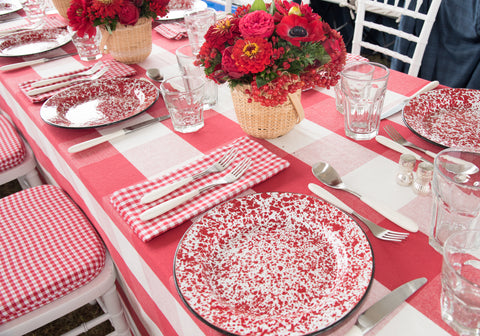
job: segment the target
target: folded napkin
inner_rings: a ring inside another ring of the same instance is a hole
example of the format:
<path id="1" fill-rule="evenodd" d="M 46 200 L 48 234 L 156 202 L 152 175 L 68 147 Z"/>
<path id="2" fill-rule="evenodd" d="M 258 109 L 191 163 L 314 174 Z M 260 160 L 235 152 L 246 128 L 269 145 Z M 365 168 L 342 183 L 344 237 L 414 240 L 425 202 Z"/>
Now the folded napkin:
<path id="1" fill-rule="evenodd" d="M 368 59 L 360 55 L 356 55 L 348 53 L 347 52 L 346 59 L 346 63 L 354 62 L 358 62 L 360 61 L 364 62 L 368 62 Z"/>
<path id="2" fill-rule="evenodd" d="M 4 23 L 0 22 L 0 31 L 17 29 L 28 28 L 34 25 L 26 20 L 20 20 L 18 21 L 13 21 Z M 43 23 L 40 27 L 36 27 L 36 29 L 55 28 L 59 28 L 66 27 L 67 23 L 56 17 L 52 16 L 53 17 L 46 17 L 43 19 Z"/>
<path id="3" fill-rule="evenodd" d="M 104 66 L 109 66 L 109 70 L 100 79 L 106 79 L 122 77 L 132 76 L 136 74 L 136 70 L 128 65 L 118 62 L 114 60 L 111 60 L 102 62 Z M 48 92 L 34 96 L 29 96 L 25 93 L 33 89 L 30 85 L 36 81 L 31 80 L 19 84 L 21 91 L 34 103 L 42 102 L 68 87 L 64 87 L 53 91 Z M 70 72 L 60 74 L 49 78 L 55 78 L 78 73 L 90 69 L 93 65 L 91 66 Z M 80 79 L 87 76 L 85 76 L 74 78 L 76 79 Z M 71 85 L 72 86 L 82 83 L 78 82 Z"/>
<path id="4" fill-rule="evenodd" d="M 154 30 L 163 36 L 169 39 L 172 39 L 179 40 L 183 38 L 187 37 L 187 31 L 185 23 L 183 21 L 170 22 L 166 23 L 162 23 L 155 27 Z"/>
<path id="5" fill-rule="evenodd" d="M 117 191 L 112 194 L 110 201 L 121 216 L 130 226 L 142 241 L 146 242 L 168 230 L 228 199 L 265 180 L 289 166 L 289 162 L 272 153 L 261 145 L 247 137 L 241 137 L 226 146 L 219 148 L 195 161 L 152 181 L 146 181 Z M 171 210 L 164 214 L 145 222 L 139 219 L 139 215 L 144 211 L 160 203 L 206 185 L 229 173 L 244 157 L 249 157 L 252 161 L 250 167 L 242 177 L 235 182 L 210 189 L 187 202 Z M 215 162 L 232 148 L 238 149 L 238 154 L 234 162 L 223 172 L 210 174 L 194 181 L 164 197 L 148 204 L 140 204 L 140 200 L 144 194 L 157 188 L 202 171 Z"/>

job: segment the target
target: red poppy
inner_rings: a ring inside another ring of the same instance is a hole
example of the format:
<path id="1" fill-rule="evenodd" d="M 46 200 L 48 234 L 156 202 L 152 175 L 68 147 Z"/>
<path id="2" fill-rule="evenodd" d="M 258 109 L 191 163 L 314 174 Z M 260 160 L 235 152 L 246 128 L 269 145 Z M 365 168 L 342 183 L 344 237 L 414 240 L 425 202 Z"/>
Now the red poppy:
<path id="1" fill-rule="evenodd" d="M 281 22 L 277 25 L 276 32 L 280 37 L 290 42 L 295 46 L 300 47 L 300 42 L 311 42 L 324 41 L 326 38 L 323 24 L 320 20 L 309 21 L 304 17 L 296 15 L 289 15 L 282 18 Z"/>
<path id="2" fill-rule="evenodd" d="M 251 73 L 253 74 L 261 72 L 270 64 L 271 58 L 273 51 L 272 45 L 263 38 L 255 37 L 237 40 L 232 50 L 232 57 L 235 61 L 239 71 L 246 74 Z"/>

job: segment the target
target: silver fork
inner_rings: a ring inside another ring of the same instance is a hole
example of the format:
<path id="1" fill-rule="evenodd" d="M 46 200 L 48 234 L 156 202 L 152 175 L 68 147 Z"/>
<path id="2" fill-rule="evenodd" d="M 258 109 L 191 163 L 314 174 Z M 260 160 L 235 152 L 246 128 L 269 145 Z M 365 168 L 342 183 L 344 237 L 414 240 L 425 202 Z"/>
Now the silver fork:
<path id="1" fill-rule="evenodd" d="M 191 182 L 196 179 L 200 178 L 208 174 L 220 172 L 228 168 L 231 163 L 233 162 L 237 155 L 237 149 L 233 148 L 228 152 L 216 162 L 204 170 L 198 173 L 167 185 L 158 188 L 152 191 L 147 193 L 141 198 L 140 203 L 142 204 L 146 204 L 156 200 L 174 191 Z"/>
<path id="2" fill-rule="evenodd" d="M 374 236 L 382 240 L 400 242 L 406 238 L 407 238 L 409 234 L 390 230 L 384 228 L 374 223 L 356 212 L 351 208 L 332 194 L 326 190 L 319 186 L 311 182 L 308 186 L 310 190 L 318 196 L 331 203 L 340 209 L 344 211 L 353 215 L 363 222 L 370 230 Z"/>
<path id="3" fill-rule="evenodd" d="M 147 210 L 140 214 L 139 218 L 143 221 L 146 221 L 156 217 L 172 209 L 196 196 L 205 191 L 219 185 L 227 184 L 232 183 L 238 180 L 248 169 L 250 165 L 251 161 L 249 158 L 245 158 L 229 173 L 213 182 L 205 186 L 192 191 L 162 203 Z"/>
<path id="4" fill-rule="evenodd" d="M 73 79 L 77 77 L 94 75 L 100 68 L 102 66 L 102 62 L 97 62 L 94 66 L 87 70 L 74 74 L 59 77 L 41 80 L 38 81 L 31 84 L 31 87 L 35 88 L 53 84 L 67 80 Z"/>
<path id="5" fill-rule="evenodd" d="M 64 82 L 38 88 L 31 90 L 27 92 L 27 95 L 32 96 L 52 91 L 61 88 L 85 81 L 91 81 L 99 79 L 101 77 L 108 71 L 109 68 L 110 67 L 106 66 L 92 76 L 85 78 L 76 79 Z"/>
<path id="6" fill-rule="evenodd" d="M 388 125 L 384 127 L 384 129 L 390 137 L 391 139 L 400 144 L 404 146 L 416 149 L 434 158 L 436 157 L 436 154 L 428 150 L 422 148 L 406 140 L 393 126 Z"/>

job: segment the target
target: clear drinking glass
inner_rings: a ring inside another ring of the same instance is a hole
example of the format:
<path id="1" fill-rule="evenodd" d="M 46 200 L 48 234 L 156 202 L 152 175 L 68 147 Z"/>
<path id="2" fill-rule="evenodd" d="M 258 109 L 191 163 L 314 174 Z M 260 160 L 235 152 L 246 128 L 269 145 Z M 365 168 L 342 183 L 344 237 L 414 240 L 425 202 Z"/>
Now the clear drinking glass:
<path id="1" fill-rule="evenodd" d="M 187 76 L 197 76 L 202 78 L 205 82 L 205 95 L 204 100 L 205 108 L 210 108 L 217 104 L 218 98 L 218 85 L 212 80 L 207 78 L 204 71 L 203 67 L 194 64 L 196 57 L 193 51 L 201 46 L 197 44 L 190 44 L 181 47 L 176 50 L 177 61 L 181 74 Z"/>
<path id="2" fill-rule="evenodd" d="M 216 21 L 216 13 L 214 9 L 210 8 L 206 8 L 205 10 L 193 12 L 188 12 L 185 14 L 184 21 L 186 25 L 189 41 L 192 46 L 194 54 L 198 54 L 200 47 L 205 41 L 204 37 L 210 26 L 212 26 Z"/>
<path id="3" fill-rule="evenodd" d="M 480 230 L 467 230 L 452 234 L 445 242 L 443 254 L 443 262 L 441 279 L 442 283 L 441 304 L 442 319 L 462 336 L 476 336 L 480 335 Z"/>
<path id="4" fill-rule="evenodd" d="M 101 32 L 97 26 L 96 30 L 96 34 L 90 38 L 87 33 L 82 37 L 78 36 L 76 31 L 75 31 L 70 27 L 68 27 L 72 37 L 72 41 L 76 48 L 78 52 L 80 59 L 84 61 L 98 60 L 103 56 L 100 50 Z"/>
<path id="5" fill-rule="evenodd" d="M 389 74 L 389 69 L 385 66 L 379 63 L 363 62 L 357 62 L 346 66 L 341 73 L 341 86 L 343 95 L 343 99 L 345 130 L 346 135 L 355 140 L 369 140 L 375 137 L 378 133 L 381 116 Z"/>
<path id="6" fill-rule="evenodd" d="M 182 133 L 189 133 L 194 132 L 200 129 L 204 126 L 203 112 L 204 112 L 203 102 L 204 98 L 204 83 L 203 79 L 197 76 L 178 76 L 167 79 L 165 79 L 160 86 L 160 89 L 173 124 L 175 130 Z"/>
<path id="7" fill-rule="evenodd" d="M 45 17 L 45 13 L 47 4 L 46 5 L 46 0 L 26 0 L 23 4 L 23 8 L 26 14 L 27 18 L 30 23 L 36 23 L 43 19 Z"/>
<path id="8" fill-rule="evenodd" d="M 429 237 L 430 245 L 440 252 L 445 241 L 452 233 L 462 230 L 473 229 L 480 229 L 480 173 L 476 172 L 478 166 L 480 166 L 480 153 L 469 149 L 452 148 L 441 151 L 435 158 L 432 186 L 433 204 L 432 222 Z"/>

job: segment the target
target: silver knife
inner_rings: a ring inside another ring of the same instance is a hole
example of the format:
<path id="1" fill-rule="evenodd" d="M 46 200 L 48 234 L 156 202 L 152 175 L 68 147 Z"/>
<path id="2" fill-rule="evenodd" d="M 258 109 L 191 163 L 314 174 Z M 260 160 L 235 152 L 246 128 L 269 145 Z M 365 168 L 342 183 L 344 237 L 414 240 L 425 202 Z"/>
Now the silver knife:
<path id="1" fill-rule="evenodd" d="M 403 110 L 404 106 L 408 103 L 408 101 L 421 94 L 431 90 L 435 88 L 439 85 L 439 81 L 433 81 L 428 84 L 415 93 L 409 97 L 403 100 L 398 104 L 388 110 L 383 112 L 380 119 L 384 119 Z"/>
<path id="2" fill-rule="evenodd" d="M 160 117 L 149 120 L 130 126 L 124 128 L 115 132 L 108 134 L 83 142 L 79 143 L 68 148 L 68 153 L 75 153 L 91 148 L 95 146 L 114 139 L 119 137 L 133 132 L 170 118 L 170 115 L 166 115 L 161 117 Z"/>
<path id="3" fill-rule="evenodd" d="M 369 331 L 383 319 L 391 313 L 407 299 L 426 283 L 428 279 L 424 278 L 419 278 L 406 283 L 397 288 L 374 304 L 359 316 L 355 325 L 344 336 L 359 336 L 363 335 Z"/>
<path id="4" fill-rule="evenodd" d="M 428 161 L 418 154 L 402 145 L 386 137 L 379 135 L 378 134 L 375 138 L 376 141 L 385 146 L 389 148 L 402 154 L 410 154 L 414 156 L 417 160 Z"/>
<path id="5" fill-rule="evenodd" d="M 42 58 L 34 60 L 16 63 L 7 65 L 0 67 L 1 72 L 2 71 L 7 71 L 21 68 L 37 64 L 39 64 L 59 59 L 75 55 L 78 53 L 77 52 L 73 53 L 65 54 L 61 55 L 47 58 Z"/>

